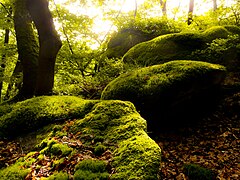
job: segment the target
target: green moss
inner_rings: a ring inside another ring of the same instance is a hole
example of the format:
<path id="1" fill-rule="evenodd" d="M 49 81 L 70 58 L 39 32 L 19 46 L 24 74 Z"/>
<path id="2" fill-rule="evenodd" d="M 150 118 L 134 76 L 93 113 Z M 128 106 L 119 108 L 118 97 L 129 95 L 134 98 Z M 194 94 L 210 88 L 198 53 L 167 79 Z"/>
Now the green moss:
<path id="1" fill-rule="evenodd" d="M 160 160 L 159 158 L 160 154 L 160 150 L 158 146 L 156 146 L 155 142 L 149 138 L 146 134 L 141 134 L 143 135 L 133 137 L 128 139 L 129 140 L 124 141 L 119 144 L 119 148 L 114 152 L 115 155 L 113 161 L 113 166 L 116 166 L 116 170 L 118 173 L 112 176 L 112 179 L 158 179 L 158 169 L 160 165 Z"/>
<path id="2" fill-rule="evenodd" d="M 141 134 L 146 128 L 146 121 L 137 113 L 135 108 L 132 103 L 128 102 L 118 101 L 104 101 L 95 105 L 92 112 L 90 113 L 83 119 L 76 121 L 76 123 L 71 129 L 71 131 L 76 132 L 80 129 L 82 130 L 82 136 L 86 138 L 90 143 L 96 137 L 104 137 L 104 142 L 106 141 L 115 142 L 129 138 L 136 134 Z"/>
<path id="3" fill-rule="evenodd" d="M 90 111 L 94 104 L 95 104 L 99 101 L 88 100 L 84 100 L 80 98 L 68 96 L 43 96 L 34 98 L 21 102 L 12 105 L 12 111 L 0 117 L 0 136 L 14 136 L 34 130 L 43 126 L 54 122 L 63 121 L 66 119 L 77 118 L 81 118 Z"/>
<path id="4" fill-rule="evenodd" d="M 68 109 L 73 106 L 77 108 L 73 108 L 76 114 L 82 113 L 79 119 L 73 120 L 73 124 L 69 125 L 68 133 L 77 133 L 82 132 L 77 136 L 86 146 L 90 145 L 93 149 L 96 155 L 100 155 L 106 148 L 113 152 L 114 158 L 123 155 L 123 152 L 130 153 L 127 149 L 128 146 L 132 147 L 131 143 L 132 141 L 137 142 L 134 148 L 140 150 L 136 152 L 142 152 L 142 146 L 148 146 L 145 149 L 146 151 L 144 155 L 153 164 L 152 169 L 147 169 L 143 171 L 139 171 L 138 166 L 134 170 L 132 165 L 128 167 L 125 165 L 131 161 L 140 161 L 144 157 L 136 154 L 135 159 L 131 158 L 122 159 L 120 157 L 114 161 L 113 168 L 117 168 L 116 175 L 120 173 L 124 180 L 128 178 L 130 172 L 133 171 L 131 176 L 136 178 L 140 175 L 138 171 L 141 172 L 142 179 L 145 179 L 151 173 L 153 177 L 157 177 L 159 166 L 157 168 L 155 164 L 160 162 L 160 150 L 157 144 L 147 136 L 146 130 L 147 126 L 146 122 L 139 114 L 134 106 L 131 102 L 117 101 L 119 100 L 109 101 L 83 101 L 81 100 L 83 107 L 79 103 L 73 105 L 72 100 L 70 104 L 66 105 L 66 103 L 62 110 L 56 109 L 61 114 L 65 110 L 64 118 L 68 115 Z M 36 146 L 37 152 L 30 153 L 25 157 L 19 159 L 18 163 L 27 168 L 31 166 L 37 160 L 44 159 L 44 155 L 54 158 L 53 166 L 56 167 L 62 164 L 66 156 L 70 156 L 76 151 L 72 148 L 67 146 L 67 144 L 60 144 L 55 136 L 55 135 L 59 135 L 58 131 L 62 131 L 62 128 L 68 124 L 58 125 L 53 127 L 50 134 Z M 83 161 L 76 166 L 76 171 L 74 174 L 74 179 L 108 179 L 109 175 L 106 163 L 102 161 L 95 161 L 89 160 L 87 161 Z M 35 101 L 36 98 L 21 103 L 22 108 L 18 110 L 27 109 L 22 105 L 34 105 L 29 102 Z M 16 173 L 21 174 L 26 169 L 16 169 Z M 59 176 L 57 171 L 51 178 L 55 179 L 62 176 Z M 87 107 L 84 105 L 89 105 L 89 111 L 82 111 Z M 120 169 L 124 169 L 129 173 L 123 174 Z M 141 137 L 142 143 L 138 143 L 138 137 Z M 143 163 L 141 169 L 144 169 L 147 165 Z M 131 157 L 134 156 L 135 151 L 131 151 Z M 59 105 L 62 104 L 59 99 L 56 103 Z M 42 100 L 45 98 L 42 97 L 37 100 Z M 130 139 L 133 137 L 137 137 L 137 139 Z M 16 103 L 15 107 L 20 105 Z M 117 163 L 120 158 L 121 162 Z M 43 106 L 40 102 L 40 107 Z M 7 171 L 5 168 L 4 173 Z M 60 158 L 56 157 L 60 155 Z M 66 97 L 62 99 L 65 100 Z"/>
<path id="5" fill-rule="evenodd" d="M 234 25 L 224 25 L 226 26 L 222 26 L 230 32 L 234 34 L 236 34 L 240 35 L 240 28 L 238 26 Z"/>
<path id="6" fill-rule="evenodd" d="M 188 179 L 195 180 L 210 180 L 215 179 L 214 174 L 211 170 L 207 169 L 195 164 L 185 164 L 183 167 L 184 174 L 185 174 L 190 178 Z"/>
<path id="7" fill-rule="evenodd" d="M 128 179 L 129 177 L 139 179 L 146 179 L 148 178 L 157 179 L 157 175 L 159 170 L 160 157 L 161 153 L 159 146 L 152 140 L 148 136 L 146 132 L 147 126 L 146 122 L 137 112 L 135 108 L 132 103 L 128 102 L 120 101 L 117 100 L 113 101 L 103 101 L 95 105 L 92 112 L 88 114 L 85 118 L 77 121 L 75 125 L 71 130 L 74 132 L 78 129 L 82 129 L 82 136 L 89 135 L 85 143 L 89 142 L 90 144 L 95 137 L 103 137 L 103 144 L 113 144 L 107 147 L 113 151 L 114 162 L 113 166 L 116 170 L 115 179 Z M 147 169 L 144 167 L 149 167 Z M 80 172 L 82 173 L 82 168 Z"/>
<path id="8" fill-rule="evenodd" d="M 222 26 L 213 26 L 202 33 L 206 41 L 206 42 L 210 42 L 215 39 L 220 38 L 227 38 L 229 34 L 230 35 L 231 34 L 227 29 Z"/>
<path id="9" fill-rule="evenodd" d="M 41 178 L 44 180 L 69 180 L 70 179 L 68 174 L 65 172 L 55 172 L 55 173 L 47 178 Z"/>
<path id="10" fill-rule="evenodd" d="M 94 180 L 92 179 L 107 180 L 109 176 L 109 175 L 106 168 L 107 164 L 103 161 L 99 160 L 82 160 L 76 167 L 76 171 L 74 175 L 74 179 L 77 180 Z"/>
<path id="11" fill-rule="evenodd" d="M 104 90 L 102 94 L 102 99 L 118 99 L 132 101 L 135 105 L 141 103 L 145 102 L 146 98 L 149 97 L 156 98 L 163 93 L 172 89 L 176 88 L 180 86 L 184 86 L 188 82 L 192 83 L 197 79 L 206 77 L 212 75 L 213 72 L 219 72 L 219 77 L 214 77 L 217 82 L 211 81 L 211 83 L 219 83 L 218 78 L 221 80 L 225 73 L 225 69 L 223 66 L 211 64 L 206 62 L 190 61 L 181 60 L 179 61 L 172 61 L 161 65 L 157 65 L 149 67 L 143 68 L 123 74 L 111 82 Z M 204 79 L 205 83 L 213 79 Z M 149 102 L 152 100 L 154 99 L 150 99 Z"/>
<path id="12" fill-rule="evenodd" d="M 137 67 L 141 67 L 153 65 L 160 64 L 173 60 L 182 60 L 180 59 L 194 60 L 195 56 L 191 54 L 197 50 L 201 50 L 207 47 L 207 43 L 211 43 L 214 40 L 219 38 L 226 39 L 230 35 L 239 34 L 240 28 L 233 26 L 214 26 L 201 33 L 177 33 L 165 35 L 160 36 L 149 41 L 138 44 L 130 49 L 128 51 L 123 57 L 123 61 L 126 65 L 128 69 L 130 65 Z M 203 60 L 209 62 L 207 58 Z"/>
<path id="13" fill-rule="evenodd" d="M 73 178 L 75 180 L 108 180 L 109 178 L 109 174 L 107 172 L 101 173 L 94 173 L 90 171 L 87 171 L 77 170 L 74 175 Z"/>
<path id="14" fill-rule="evenodd" d="M 52 145 L 52 146 L 50 150 L 50 153 L 54 155 L 58 155 L 67 156 L 71 153 L 72 153 L 73 149 L 69 147 L 65 144 L 56 144 Z"/>
<path id="15" fill-rule="evenodd" d="M 160 36 L 151 40 L 151 41 L 144 42 L 137 45 L 132 48 L 125 54 L 122 61 L 128 64 L 134 64 L 138 66 L 148 66 L 161 63 L 172 60 L 185 59 L 187 55 L 196 50 L 202 47 L 204 43 L 203 39 L 201 35 L 196 33 L 174 33 L 176 34 L 171 34 Z"/>
<path id="16" fill-rule="evenodd" d="M 4 169 L 0 170 L 0 179 L 3 180 L 21 180 L 25 179 L 25 178 L 30 171 L 30 169 L 24 169 L 22 165 L 22 163 L 19 163 L 15 164 Z"/>

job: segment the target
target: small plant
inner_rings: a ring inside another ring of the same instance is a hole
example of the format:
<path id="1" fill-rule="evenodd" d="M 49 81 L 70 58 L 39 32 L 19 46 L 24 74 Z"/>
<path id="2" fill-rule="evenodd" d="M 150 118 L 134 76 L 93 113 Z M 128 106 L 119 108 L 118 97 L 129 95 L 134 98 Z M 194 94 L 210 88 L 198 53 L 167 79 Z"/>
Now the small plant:
<path id="1" fill-rule="evenodd" d="M 211 170 L 207 169 L 195 164 L 186 164 L 183 166 L 183 170 L 184 174 L 188 176 L 189 178 L 189 180 L 212 180 L 216 178 L 214 178 L 214 174 Z"/>

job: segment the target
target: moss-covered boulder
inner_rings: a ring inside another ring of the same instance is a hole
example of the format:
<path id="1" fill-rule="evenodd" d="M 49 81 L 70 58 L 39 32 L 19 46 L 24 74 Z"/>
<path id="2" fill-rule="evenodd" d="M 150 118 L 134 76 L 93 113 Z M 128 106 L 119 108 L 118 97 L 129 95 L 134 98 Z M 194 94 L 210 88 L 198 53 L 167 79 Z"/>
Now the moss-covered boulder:
<path id="1" fill-rule="evenodd" d="M 97 101 L 88 101 L 75 97 L 58 97 L 38 97 L 15 104 L 11 109 L 15 112 L 14 108 L 23 105 L 22 108 L 18 108 L 18 119 L 13 115 L 13 120 L 20 128 L 32 123 L 32 116 L 36 122 L 45 120 L 49 123 L 54 123 L 56 117 L 64 120 L 49 128 L 44 139 L 33 148 L 30 153 L 20 159 L 14 164 L 4 168 L 0 169 L 0 179 L 11 179 L 20 180 L 25 178 L 30 179 L 34 177 L 46 177 L 46 179 L 54 179 L 60 178 L 68 180 L 71 176 L 75 179 L 95 179 L 101 177 L 100 179 L 139 179 L 158 179 L 158 175 L 160 166 L 160 159 L 161 151 L 159 147 L 146 133 L 147 125 L 146 121 L 141 117 L 132 103 L 117 100 Z M 50 114 L 49 105 L 53 105 L 52 102 L 55 102 L 55 108 Z M 28 126 L 28 130 L 36 128 L 36 124 L 33 126 Z M 40 109 L 36 109 L 36 104 L 39 100 Z M 15 131 L 9 131 L 7 135 L 15 134 Z M 38 176 L 38 172 L 46 172 L 48 178 L 43 173 Z M 1 124 L 8 123 L 5 117 Z M 1 131 L 3 127 L 6 134 L 6 127 L 1 125 Z M 70 109 L 75 113 L 69 113 Z M 8 109 L 7 114 L 11 115 Z M 69 117 L 76 117 L 70 120 Z M 42 116 L 36 116 L 37 113 Z M 44 124 L 38 124 L 39 127 Z M 21 118 L 25 119 L 22 122 Z M 12 126 L 15 123 L 11 122 Z"/>
<path id="2" fill-rule="evenodd" d="M 98 101 L 92 100 L 85 100 L 81 98 L 76 97 L 62 96 L 41 96 L 43 97 L 38 97 L 10 105 L 6 104 L 7 105 L 0 105 L 0 137 L 12 136 L 16 136 L 20 134 L 27 133 L 38 128 L 48 124 L 56 122 L 67 119 L 77 118 L 81 118 L 85 116 Z"/>
<path id="3" fill-rule="evenodd" d="M 161 65 L 157 65 L 138 69 L 121 75 L 110 83 L 104 90 L 102 94 L 102 99 L 112 99 L 127 100 L 133 102 L 139 111 L 141 115 L 147 119 L 148 125 L 157 127 L 158 128 L 168 123 L 174 126 L 173 120 L 176 123 L 183 123 L 183 121 L 189 119 L 188 117 L 195 117 L 194 121 L 198 115 L 204 113 L 209 104 L 213 103 L 217 94 L 217 88 L 225 76 L 225 68 L 222 66 L 203 62 L 182 60 L 180 61 L 172 61 Z"/>
<path id="4" fill-rule="evenodd" d="M 149 41 L 138 44 L 130 49 L 123 57 L 123 62 L 128 65 L 138 66 L 142 67 L 159 64 L 173 60 L 179 60 L 184 59 L 193 60 L 201 58 L 194 52 L 207 48 L 207 44 L 212 42 L 214 40 L 220 38 L 225 39 L 232 35 L 239 34 L 239 28 L 235 26 L 214 26 L 201 33 L 177 33 L 165 35 L 160 36 Z M 225 59 L 230 56 L 236 59 L 236 52 L 231 52 L 230 55 L 228 50 L 226 53 L 223 52 L 221 57 L 217 57 L 216 62 L 219 59 Z M 202 57 L 201 61 L 211 62 L 211 58 L 207 58 L 203 56 Z M 216 53 L 213 49 L 212 56 L 213 55 L 218 52 L 216 48 Z M 223 62 L 224 60 L 220 61 Z"/>
<path id="5" fill-rule="evenodd" d="M 127 64 L 132 64 L 136 66 L 147 66 L 164 63 L 164 62 L 172 60 L 186 59 L 186 57 L 196 50 L 202 48 L 204 44 L 204 40 L 202 36 L 202 35 L 195 33 L 173 33 L 175 34 L 171 34 L 160 36 L 149 41 L 138 44 L 132 48 L 125 54 L 123 58 L 123 62 Z"/>
<path id="6" fill-rule="evenodd" d="M 214 26 L 210 28 L 203 32 L 202 34 L 205 39 L 206 42 L 210 42 L 215 39 L 220 38 L 227 38 L 229 34 L 230 36 L 231 32 L 226 29 L 225 27 L 221 26 Z"/>

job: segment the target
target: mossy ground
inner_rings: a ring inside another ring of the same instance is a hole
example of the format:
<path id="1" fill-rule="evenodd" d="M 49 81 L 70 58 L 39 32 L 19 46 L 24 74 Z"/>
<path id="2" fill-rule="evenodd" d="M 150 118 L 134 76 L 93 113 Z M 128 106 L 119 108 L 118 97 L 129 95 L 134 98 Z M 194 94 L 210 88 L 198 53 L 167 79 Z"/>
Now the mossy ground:
<path id="1" fill-rule="evenodd" d="M 58 97 L 39 97 L 24 101 L 13 105 L 13 110 L 7 114 L 9 119 L 11 114 L 13 116 L 12 125 L 19 117 L 23 117 L 26 122 L 22 121 L 18 122 L 20 127 L 20 122 L 24 122 L 24 125 L 30 124 L 26 130 L 30 131 L 45 124 L 38 123 L 39 120 L 47 122 L 48 125 L 45 131 L 39 131 L 34 135 L 44 139 L 40 143 L 36 141 L 35 147 L 30 150 L 31 152 L 21 158 L 15 163 L 6 168 L 0 169 L 0 179 L 7 177 L 10 179 L 18 179 L 38 177 L 44 177 L 48 179 L 55 179 L 60 177 L 59 173 L 64 175 L 60 178 L 67 179 L 72 176 L 76 179 L 86 179 L 84 178 L 93 179 L 97 176 L 107 179 L 110 175 L 112 179 L 128 179 L 129 176 L 133 179 L 157 179 L 159 170 L 161 150 L 153 140 L 149 138 L 146 132 L 146 122 L 138 113 L 132 103 L 120 101 L 88 101 L 73 97 Z M 9 136 L 13 133 L 18 136 L 22 134 L 22 131 L 4 133 L 11 128 L 3 125 L 7 118 L 2 118 L 1 132 Z M 25 117 L 26 111 L 29 118 L 33 118 L 36 124 L 31 126 L 32 121 Z M 99 166 L 102 170 L 96 173 L 94 169 Z M 55 118 L 62 119 L 53 125 Z M 82 165 L 85 160 L 90 161 Z M 54 104 L 57 107 L 49 107 Z"/>

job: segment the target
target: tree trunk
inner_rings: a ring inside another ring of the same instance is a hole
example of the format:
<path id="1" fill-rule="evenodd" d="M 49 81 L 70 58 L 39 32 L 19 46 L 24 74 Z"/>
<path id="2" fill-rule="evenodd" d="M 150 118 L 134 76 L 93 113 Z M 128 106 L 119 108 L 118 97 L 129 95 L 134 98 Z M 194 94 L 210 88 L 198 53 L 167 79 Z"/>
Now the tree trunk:
<path id="1" fill-rule="evenodd" d="M 213 11 L 216 11 L 217 9 L 217 0 L 213 0 Z"/>
<path id="2" fill-rule="evenodd" d="M 36 89 L 36 95 L 47 95 L 52 93 L 52 89 L 54 84 L 54 70 L 56 58 L 57 54 L 60 49 L 62 44 L 60 38 L 57 33 L 54 26 L 53 19 L 51 15 L 51 13 L 48 7 L 48 1 L 46 0 L 27 0 L 27 7 L 32 18 L 35 24 L 38 31 L 39 37 L 40 48 L 39 52 L 38 67 L 38 73 Z"/>
<path id="3" fill-rule="evenodd" d="M 166 6 L 167 8 L 166 3 L 167 5 L 167 0 L 160 0 L 160 3 L 162 11 L 164 17 L 167 17 L 167 11 Z"/>
<path id="4" fill-rule="evenodd" d="M 2 56 L 2 60 L 0 66 L 1 64 L 0 70 L 0 74 L 1 78 L 5 77 L 4 76 L 4 72 L 6 65 L 6 56 L 5 51 Z M 6 29 L 5 32 L 4 44 L 5 48 L 6 46 L 9 42 L 9 33 L 10 33 L 9 29 Z M 0 81 L 0 103 L 2 99 L 2 92 L 3 84 L 3 80 L 2 78 Z"/>
<path id="5" fill-rule="evenodd" d="M 19 54 L 19 58 L 23 68 L 23 85 L 19 93 L 19 98 L 30 98 L 34 95 L 36 84 L 37 77 L 38 55 L 38 50 L 39 48 L 37 40 L 33 29 L 32 24 L 26 5 L 26 0 L 16 0 L 15 2 L 14 23 L 16 35 L 18 52 Z"/>
<path id="6" fill-rule="evenodd" d="M 5 50 L 2 56 L 0 66 L 0 76 L 2 79 L 0 81 L 0 102 L 2 99 L 2 95 L 3 81 L 5 80 L 3 80 L 5 68 L 6 66 L 6 46 L 8 45 L 9 41 L 9 36 L 10 32 L 9 28 L 6 28 L 5 31 L 4 40 L 4 44 Z M 7 16 L 7 20 L 5 21 L 9 24 L 10 23 L 10 19 L 12 15 L 12 8 L 10 6 Z M 6 10 L 7 12 L 7 9 Z"/>
<path id="7" fill-rule="evenodd" d="M 22 66 L 20 62 L 21 61 L 17 61 L 17 62 L 12 75 L 10 79 L 10 81 L 8 85 L 6 95 L 4 96 L 4 100 L 8 100 L 15 95 L 17 91 L 21 89 L 22 84 L 21 75 L 22 77 L 21 73 L 23 72 Z"/>
<path id="8" fill-rule="evenodd" d="M 191 0 L 189 1 L 189 5 L 188 18 L 188 22 L 187 20 L 189 26 L 192 22 L 193 18 L 194 1 L 195 0 Z"/>

